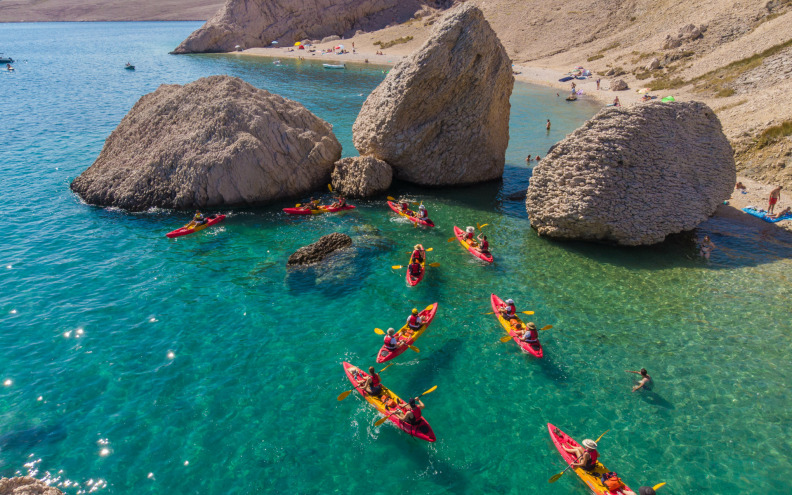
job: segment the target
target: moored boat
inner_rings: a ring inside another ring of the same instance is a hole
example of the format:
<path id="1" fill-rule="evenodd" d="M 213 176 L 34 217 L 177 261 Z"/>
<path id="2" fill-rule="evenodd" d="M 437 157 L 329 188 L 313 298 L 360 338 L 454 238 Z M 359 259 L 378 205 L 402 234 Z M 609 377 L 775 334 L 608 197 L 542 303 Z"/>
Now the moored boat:
<path id="1" fill-rule="evenodd" d="M 326 69 L 346 69 L 346 68 L 345 64 L 323 64 L 323 67 Z"/>

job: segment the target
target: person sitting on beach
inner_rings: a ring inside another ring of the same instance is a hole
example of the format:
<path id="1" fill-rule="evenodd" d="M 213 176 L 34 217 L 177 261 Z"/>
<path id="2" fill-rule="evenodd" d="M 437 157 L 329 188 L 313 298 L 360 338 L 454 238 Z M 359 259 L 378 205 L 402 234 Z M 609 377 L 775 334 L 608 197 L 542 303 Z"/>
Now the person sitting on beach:
<path id="1" fill-rule="evenodd" d="M 419 314 L 418 308 L 413 308 L 411 314 L 407 319 L 406 323 L 407 327 L 405 334 L 408 337 L 412 335 L 412 333 L 418 330 L 422 327 L 424 323 L 423 318 Z"/>
<path id="2" fill-rule="evenodd" d="M 638 374 L 642 377 L 640 381 L 633 387 L 632 391 L 634 392 L 642 388 L 647 390 L 651 390 L 653 382 L 646 369 L 642 367 L 640 371 L 635 371 L 625 370 L 625 372 L 636 374 Z"/>
<path id="3" fill-rule="evenodd" d="M 614 98 L 613 106 L 621 106 L 618 96 Z"/>
<path id="4" fill-rule="evenodd" d="M 342 208 L 346 205 L 346 201 L 345 197 L 341 196 L 337 196 L 336 201 L 329 207 L 334 208 Z"/>
<path id="5" fill-rule="evenodd" d="M 746 186 L 741 182 L 737 182 L 735 186 L 735 189 L 742 190 L 746 190 Z"/>
<path id="6" fill-rule="evenodd" d="M 421 411 L 425 406 L 419 398 L 411 398 L 408 403 L 409 406 L 409 410 L 406 414 L 402 412 L 396 412 L 395 415 L 400 419 L 412 425 L 416 425 L 421 421 L 422 417 L 422 413 Z"/>
<path id="7" fill-rule="evenodd" d="M 590 439 L 584 439 L 581 446 L 577 446 L 567 447 L 562 444 L 562 448 L 567 452 L 574 455 L 577 459 L 570 464 L 574 468 L 580 468 L 588 471 L 592 471 L 596 468 L 598 456 L 597 443 Z"/>
<path id="8" fill-rule="evenodd" d="M 489 244 L 485 235 L 480 234 L 477 238 L 479 242 L 479 247 L 475 249 L 480 253 L 485 254 L 490 254 L 488 248 L 489 248 Z"/>
<path id="9" fill-rule="evenodd" d="M 716 247 L 714 243 L 713 243 L 708 235 L 705 235 L 703 240 L 700 246 L 700 256 L 704 257 L 705 259 L 709 259 L 711 253 Z"/>
<path id="10" fill-rule="evenodd" d="M 357 380 L 357 384 L 363 388 L 365 392 L 371 395 L 378 396 L 382 391 L 382 387 L 379 375 L 375 371 L 374 367 L 370 365 L 369 370 L 369 376 L 363 379 Z"/>
<path id="11" fill-rule="evenodd" d="M 792 214 L 792 207 L 786 207 L 786 208 L 777 213 L 773 214 L 768 214 L 767 213 L 766 218 L 771 219 L 778 219 L 785 216 L 786 215 Z"/>
<path id="12" fill-rule="evenodd" d="M 384 338 L 384 345 L 387 350 L 392 351 L 397 349 L 399 345 L 399 340 L 395 336 L 395 328 L 389 328 L 385 337 Z"/>
<path id="13" fill-rule="evenodd" d="M 426 208 L 422 203 L 419 207 L 417 214 L 417 218 L 425 221 L 429 219 L 428 212 Z"/>
<path id="14" fill-rule="evenodd" d="M 507 299 L 504 306 L 499 307 L 499 312 L 504 319 L 510 320 L 516 317 L 516 307 L 515 303 L 513 299 Z"/>

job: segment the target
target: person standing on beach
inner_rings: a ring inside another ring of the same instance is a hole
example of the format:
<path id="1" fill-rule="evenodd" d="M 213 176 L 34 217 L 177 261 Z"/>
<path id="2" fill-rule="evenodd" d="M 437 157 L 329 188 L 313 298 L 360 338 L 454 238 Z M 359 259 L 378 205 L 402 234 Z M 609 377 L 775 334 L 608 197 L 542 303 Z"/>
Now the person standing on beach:
<path id="1" fill-rule="evenodd" d="M 636 374 L 638 374 L 642 377 L 638 384 L 633 387 L 632 391 L 634 392 L 644 387 L 647 390 L 651 390 L 653 382 L 646 369 L 642 367 L 640 371 L 635 371 L 625 370 L 625 372 Z"/>
<path id="2" fill-rule="evenodd" d="M 546 126 L 546 130 L 549 132 L 551 128 L 551 123 L 549 119 L 547 119 Z"/>
<path id="3" fill-rule="evenodd" d="M 778 186 L 770 192 L 769 201 L 768 214 L 772 214 L 775 206 L 780 199 L 780 192 L 783 186 Z"/>
<path id="4" fill-rule="evenodd" d="M 599 90 L 600 90 L 600 81 L 602 81 L 598 78 L 596 81 L 596 89 Z"/>

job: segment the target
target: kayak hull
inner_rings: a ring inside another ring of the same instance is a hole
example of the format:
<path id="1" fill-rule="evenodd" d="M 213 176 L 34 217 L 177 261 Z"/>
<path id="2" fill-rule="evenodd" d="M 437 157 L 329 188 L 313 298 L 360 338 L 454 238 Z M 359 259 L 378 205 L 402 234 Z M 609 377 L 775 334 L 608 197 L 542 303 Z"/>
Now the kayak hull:
<path id="1" fill-rule="evenodd" d="M 419 439 L 434 443 L 436 439 L 435 435 L 426 419 L 422 417 L 420 421 L 415 425 L 410 424 L 391 414 L 394 410 L 388 409 L 378 397 L 374 397 L 368 394 L 361 386 L 357 384 L 356 375 L 361 379 L 367 378 L 369 374 L 347 362 L 343 362 L 343 366 L 346 374 L 356 391 L 360 393 L 364 398 L 368 402 L 382 415 L 389 416 L 387 420 L 391 422 L 397 427 L 408 434 Z M 382 384 L 382 395 L 386 394 L 399 404 L 398 409 L 405 413 L 409 406 L 395 394 Z"/>
<path id="2" fill-rule="evenodd" d="M 421 250 L 424 254 L 420 272 L 416 278 L 410 274 L 409 263 L 407 267 L 406 281 L 409 286 L 415 286 L 422 281 L 425 273 L 425 269 L 426 253 L 422 245 L 419 245 Z M 410 263 L 411 265 L 413 257 L 411 253 Z"/>
<path id="3" fill-rule="evenodd" d="M 596 495 L 619 495 L 620 493 L 631 489 L 626 486 L 618 491 L 611 491 L 601 483 L 601 476 L 610 471 L 601 463 L 597 461 L 597 466 L 593 471 L 589 472 L 579 468 L 573 468 L 575 472 L 588 487 L 591 492 Z M 570 464 L 577 459 L 574 455 L 564 450 L 563 446 L 572 447 L 576 447 L 580 445 L 565 433 L 553 425 L 548 423 L 548 428 L 552 441 L 566 463 Z"/>
<path id="4" fill-rule="evenodd" d="M 356 207 L 352 205 L 346 205 L 343 207 L 337 207 L 333 208 L 328 205 L 321 205 L 316 208 L 318 209 L 307 210 L 300 208 L 283 208 L 284 212 L 291 215 L 316 215 L 326 213 L 332 213 L 354 209 Z"/>
<path id="5" fill-rule="evenodd" d="M 197 232 L 203 230 L 224 220 L 227 217 L 224 215 L 216 215 L 205 223 L 196 227 L 192 228 L 183 227 L 170 232 L 166 234 L 166 237 L 171 238 L 179 237 Z"/>
<path id="6" fill-rule="evenodd" d="M 412 215 L 402 212 L 398 205 L 391 201 L 387 202 L 391 209 L 399 215 L 407 218 L 414 223 L 421 225 L 430 227 L 434 227 L 435 225 L 431 219 L 425 219 L 427 220 L 419 219 Z"/>
<path id="7" fill-rule="evenodd" d="M 437 310 L 438 304 L 434 304 L 420 312 L 418 315 L 424 319 L 424 324 L 418 330 L 414 331 L 410 337 L 404 340 L 402 344 L 394 350 L 389 350 L 383 345 L 378 353 L 376 363 L 384 363 L 404 353 L 426 330 L 433 320 Z M 408 329 L 408 325 L 406 324 L 394 334 L 399 341 Z"/>
<path id="8" fill-rule="evenodd" d="M 457 239 L 463 247 L 467 249 L 473 256 L 489 263 L 491 263 L 494 261 L 494 257 L 490 254 L 485 254 L 480 252 L 473 246 L 469 244 L 464 238 L 465 233 L 460 229 L 456 226 L 454 226 L 454 233 Z"/>
<path id="9" fill-rule="evenodd" d="M 510 323 L 500 315 L 499 309 L 506 305 L 496 294 L 491 294 L 491 305 L 496 317 L 506 331 L 520 348 L 524 352 L 532 355 L 538 358 L 543 358 L 543 352 L 542 347 L 540 342 L 532 344 L 527 343 L 521 340 L 518 335 L 512 331 Z M 517 316 L 514 317 L 522 323 L 522 320 Z"/>

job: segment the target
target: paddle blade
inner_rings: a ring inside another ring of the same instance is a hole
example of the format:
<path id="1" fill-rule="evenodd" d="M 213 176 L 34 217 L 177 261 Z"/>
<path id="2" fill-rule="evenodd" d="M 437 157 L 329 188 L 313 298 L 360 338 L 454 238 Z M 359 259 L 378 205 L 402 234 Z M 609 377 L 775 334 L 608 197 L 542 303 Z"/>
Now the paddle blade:
<path id="1" fill-rule="evenodd" d="M 327 186 L 329 191 L 332 192 L 333 192 L 333 188 L 332 188 L 331 184 L 328 184 Z"/>
<path id="2" fill-rule="evenodd" d="M 608 429 L 595 440 L 595 443 L 600 441 L 603 436 L 608 432 L 609 432 L 609 429 Z"/>
<path id="3" fill-rule="evenodd" d="M 540 330 L 548 330 L 553 328 L 553 326 L 551 325 L 546 325 L 546 326 L 541 328 Z"/>
<path id="4" fill-rule="evenodd" d="M 447 241 L 448 243 L 449 241 L 449 243 L 454 241 L 456 238 L 454 237 L 449 238 Z"/>
<path id="5" fill-rule="evenodd" d="M 488 223 L 484 223 L 486 224 L 480 225 L 477 224 L 479 230 L 480 230 L 484 227 L 488 225 Z"/>
<path id="6" fill-rule="evenodd" d="M 376 421 L 374 424 L 375 427 L 378 426 L 382 425 L 390 416 L 386 416 Z"/>
<path id="7" fill-rule="evenodd" d="M 437 385 L 434 386 L 423 393 L 420 395 L 423 396 L 433 392 L 437 389 Z"/>
<path id="8" fill-rule="evenodd" d="M 434 304 L 431 304 L 424 309 L 427 310 L 427 311 L 432 309 L 434 306 Z"/>
<path id="9" fill-rule="evenodd" d="M 505 343 L 513 339 L 511 335 L 506 335 L 499 340 L 504 343 Z"/>
<path id="10" fill-rule="evenodd" d="M 295 208 L 298 208 L 302 206 L 302 204 L 297 204 L 296 203 Z"/>
<path id="11" fill-rule="evenodd" d="M 337 398 L 338 401 L 343 401 L 352 391 L 351 389 L 340 394 Z"/>
<path id="12" fill-rule="evenodd" d="M 658 484 L 652 487 L 654 488 L 652 489 L 656 490 L 665 485 L 666 483 L 667 482 L 663 482 Z"/>
<path id="13" fill-rule="evenodd" d="M 522 314 L 530 315 L 534 315 L 536 313 L 533 311 L 521 311 Z"/>
<path id="14" fill-rule="evenodd" d="M 483 315 L 492 315 L 495 313 L 493 312 L 489 312 L 487 313 L 483 313 Z"/>
<path id="15" fill-rule="evenodd" d="M 374 332 L 377 334 L 381 335 L 385 335 L 385 333 L 382 329 L 376 328 L 375 327 Z"/>
<path id="16" fill-rule="evenodd" d="M 392 362 L 392 363 L 389 364 L 381 370 L 378 372 L 381 373 L 383 372 L 387 369 L 394 364 L 396 364 Z"/>
<path id="17" fill-rule="evenodd" d="M 392 269 L 396 270 L 401 269 L 404 267 L 400 265 L 395 265 L 391 267 L 393 268 Z"/>
<path id="18" fill-rule="evenodd" d="M 433 251 L 433 249 L 431 246 L 430 248 L 426 248 L 425 251 L 428 252 Z"/>
<path id="19" fill-rule="evenodd" d="M 438 262 L 432 262 L 434 263 L 430 263 L 429 266 L 434 267 L 439 267 L 440 265 L 440 263 Z"/>
<path id="20" fill-rule="evenodd" d="M 396 201 L 394 197 L 388 196 L 387 195 L 387 199 L 390 201 Z"/>
<path id="21" fill-rule="evenodd" d="M 420 353 L 420 351 L 417 347 L 413 346 L 409 346 L 410 349 L 417 353 Z"/>
<path id="22" fill-rule="evenodd" d="M 555 482 L 562 477 L 563 473 L 559 473 L 555 475 L 548 480 L 548 483 L 553 483 Z"/>

